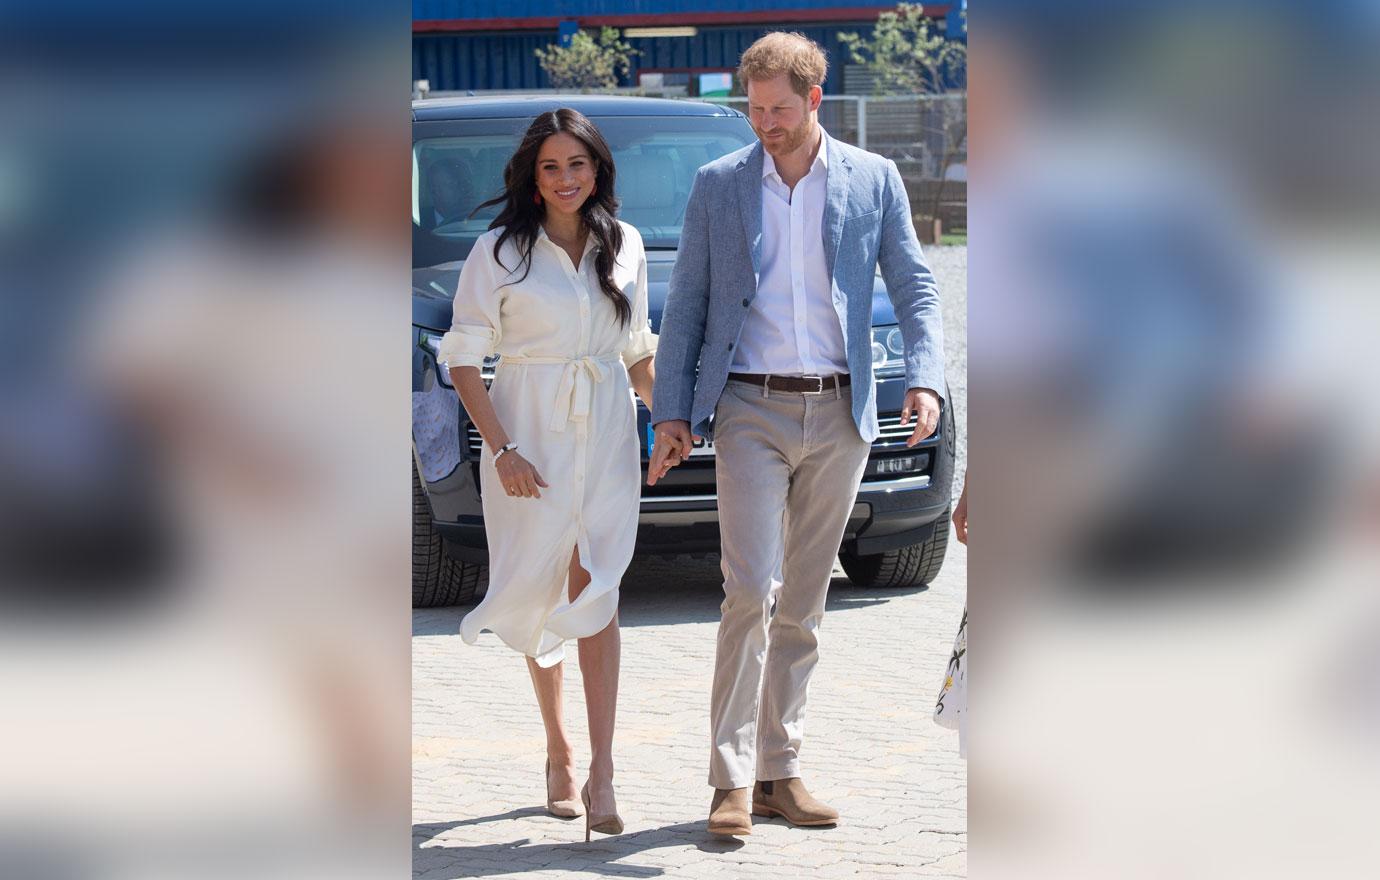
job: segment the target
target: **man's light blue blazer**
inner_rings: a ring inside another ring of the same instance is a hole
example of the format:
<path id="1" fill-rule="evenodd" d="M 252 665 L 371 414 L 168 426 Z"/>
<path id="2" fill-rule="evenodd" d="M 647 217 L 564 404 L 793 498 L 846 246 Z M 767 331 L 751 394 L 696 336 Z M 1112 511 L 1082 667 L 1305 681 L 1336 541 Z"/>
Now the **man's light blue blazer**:
<path id="1" fill-rule="evenodd" d="M 690 193 L 682 235 L 658 334 L 652 421 L 687 420 L 695 434 L 712 437 L 710 418 L 724 389 L 737 341 L 758 286 L 761 253 L 763 148 L 759 142 L 706 164 L 698 171 Z M 874 277 L 879 266 L 901 329 L 907 387 L 945 392 L 940 304 L 934 278 L 925 260 L 912 223 L 909 200 L 894 162 L 831 138 L 827 146 L 828 171 L 822 236 L 834 304 L 843 330 L 852 390 L 853 416 L 861 438 L 870 443 L 878 437 L 871 330 Z"/>

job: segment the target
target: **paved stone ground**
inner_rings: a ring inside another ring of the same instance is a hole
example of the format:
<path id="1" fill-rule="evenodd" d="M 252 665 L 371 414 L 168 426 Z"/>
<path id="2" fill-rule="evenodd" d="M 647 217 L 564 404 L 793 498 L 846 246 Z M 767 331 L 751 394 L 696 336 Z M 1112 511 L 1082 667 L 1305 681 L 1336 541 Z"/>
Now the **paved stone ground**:
<path id="1" fill-rule="evenodd" d="M 471 648 L 456 636 L 465 607 L 413 612 L 413 804 L 414 876 L 419 878 L 612 876 L 630 877 L 782 879 L 783 869 L 814 877 L 966 877 L 966 764 L 958 757 L 956 734 L 933 725 L 930 715 L 966 594 L 966 548 L 952 541 L 944 570 L 928 589 L 859 590 L 837 568 L 821 633 L 821 660 L 811 685 L 802 761 L 812 791 L 841 810 L 842 822 L 834 829 L 795 829 L 778 820 L 757 819 L 753 834 L 739 842 L 710 837 L 703 828 L 711 791 L 707 783 L 709 693 L 721 591 L 717 558 L 638 560 L 625 577 L 621 607 L 623 664 L 615 755 L 620 810 L 628 824 L 624 834 L 583 843 L 583 822 L 545 816 L 543 782 L 544 738 L 524 662 L 489 634 Z M 965 417 L 965 248 L 935 248 L 930 257 L 944 290 L 951 391 Z M 571 646 L 566 665 L 566 712 L 581 774 L 587 766 L 588 746 L 576 652 Z M 961 474 L 966 462 L 966 418 L 960 417 Z"/>

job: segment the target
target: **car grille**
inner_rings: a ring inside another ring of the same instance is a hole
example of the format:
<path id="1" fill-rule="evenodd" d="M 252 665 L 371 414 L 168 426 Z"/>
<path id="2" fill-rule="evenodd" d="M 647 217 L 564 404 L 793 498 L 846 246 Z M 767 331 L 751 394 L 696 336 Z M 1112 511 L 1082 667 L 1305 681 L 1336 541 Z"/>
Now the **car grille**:
<path id="1" fill-rule="evenodd" d="M 483 441 L 481 435 L 472 422 L 467 426 L 466 435 L 466 439 L 468 451 L 471 457 L 478 458 L 482 451 Z"/>
<path id="2" fill-rule="evenodd" d="M 910 426 L 902 426 L 900 414 L 879 416 L 879 435 L 873 444 L 874 448 L 889 449 L 900 447 L 904 447 L 906 441 L 913 432 L 915 425 L 915 418 L 913 417 Z"/>

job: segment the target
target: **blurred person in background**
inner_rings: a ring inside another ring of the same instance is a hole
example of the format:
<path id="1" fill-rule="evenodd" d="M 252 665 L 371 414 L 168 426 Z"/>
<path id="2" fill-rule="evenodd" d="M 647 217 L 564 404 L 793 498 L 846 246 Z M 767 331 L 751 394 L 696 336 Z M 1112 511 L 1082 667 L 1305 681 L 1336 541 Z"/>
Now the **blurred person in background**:
<path id="1" fill-rule="evenodd" d="M 970 163 L 987 175 L 973 184 L 973 209 L 984 230 L 984 245 L 973 262 L 975 346 L 972 374 L 983 378 L 988 411 L 1033 428 L 1034 437 L 992 430 L 977 438 L 1003 472 L 982 491 L 1003 493 L 992 514 L 1014 527 L 995 529 L 994 541 L 1016 541 L 998 559 L 1044 559 L 1077 569 L 1079 582 L 1103 590 L 1173 584 L 1175 573 L 1265 559 L 1307 533 L 1309 508 L 1325 494 L 1328 458 L 1311 429 L 1316 409 L 1302 376 L 1305 326 L 1256 241 L 1263 233 L 1228 170 L 1165 134 L 1116 115 L 1063 117 L 1061 108 L 1042 106 L 1034 84 L 1065 74 L 1059 60 L 993 33 L 978 49 L 983 61 L 972 66 L 974 148 Z M 1294 484 L 1291 505 L 1273 503 L 1275 475 L 1288 472 Z"/>
<path id="2" fill-rule="evenodd" d="M 376 330 L 404 314 L 388 304 L 407 284 L 406 177 L 391 173 L 407 148 L 406 114 L 380 125 L 374 68 L 341 99 L 275 80 L 272 97 L 226 73 L 180 113 L 168 114 L 162 79 L 156 99 L 137 75 L 100 82 L 63 96 L 66 110 L 22 133 L 37 186 L 60 180 L 75 152 L 103 188 L 62 226 L 60 257 L 35 249 L 23 261 L 67 278 L 46 297 L 27 297 L 28 332 L 46 336 L 43 320 L 61 319 L 65 340 L 56 369 L 32 371 L 40 407 L 18 420 L 46 426 L 62 445 L 31 443 L 4 468 L 45 489 L 43 517 L 6 516 L 5 546 L 36 555 L 26 532 L 43 520 L 59 566 L 25 568 L 27 593 L 56 607 L 48 618 L 5 613 L 1 720 L 11 747 L 0 762 L 5 839 L 27 820 L 38 828 L 82 824 L 83 840 L 54 840 L 50 865 L 90 860 L 97 876 L 196 875 L 210 851 L 243 875 L 367 874 L 407 861 L 408 616 L 391 585 L 407 567 L 407 538 L 392 523 L 402 503 L 379 454 L 395 442 L 402 468 L 406 401 L 393 410 L 395 350 Z M 17 231 L 33 232 L 54 208 L 72 204 L 65 189 L 47 193 Z M 334 393 L 323 364 L 349 379 L 349 393 Z M 62 582 L 76 571 L 99 604 Z M 130 558 L 152 547 L 159 553 L 135 566 Z M 51 468 L 64 482 L 34 479 Z M 277 113 L 293 104 L 291 126 Z"/>
<path id="3" fill-rule="evenodd" d="M 472 201 L 466 179 L 462 170 L 447 162 L 441 162 L 432 168 L 428 177 L 431 193 L 433 209 L 432 228 L 440 227 L 455 221 L 464 219 L 467 214 L 466 208 Z"/>
<path id="4" fill-rule="evenodd" d="M 1355 695 L 1335 683 L 1335 621 L 1352 614 L 1345 554 L 1335 554 L 1337 477 L 1353 467 L 1337 450 L 1338 419 L 1370 408 L 1357 398 L 1337 409 L 1338 391 L 1364 371 L 1365 356 L 1335 375 L 1324 369 L 1352 327 L 1333 326 L 1321 341 L 1319 317 L 1332 305 L 1323 274 L 1299 272 L 1308 232 L 1287 193 L 1298 183 L 1277 148 L 1290 144 L 1295 169 L 1345 161 L 1357 108 L 1330 113 L 1358 80 L 1310 93 L 1289 61 L 1321 48 L 1308 40 L 1341 21 L 1313 6 L 1300 15 L 1269 4 L 1196 5 L 1181 12 L 1077 3 L 975 10 L 970 58 L 971 453 L 984 475 L 971 500 L 983 513 L 983 552 L 971 555 L 971 609 L 983 623 L 971 798 L 973 829 L 987 841 L 982 868 L 1002 877 L 1217 877 L 1226 865 L 1238 876 L 1371 876 L 1375 871 L 1332 871 L 1348 837 L 1372 849 L 1376 753 L 1334 722 Z M 1306 158 L 1325 141 L 1329 163 Z"/>
<path id="5" fill-rule="evenodd" d="M 966 679 L 968 662 L 967 657 L 967 610 L 965 606 L 934 712 L 934 719 L 941 726 L 958 731 L 960 756 L 966 759 L 968 742 L 968 716 Z M 966 546 L 968 542 L 968 501 L 966 476 L 964 488 L 952 515 L 955 537 Z"/>
<path id="6" fill-rule="evenodd" d="M 486 628 L 526 657 L 548 741 L 544 779 L 548 812 L 559 817 L 586 816 L 586 832 L 620 833 L 624 825 L 615 806 L 613 745 L 620 657 L 617 611 L 620 581 L 633 555 L 639 510 L 641 473 L 630 388 L 651 407 L 656 339 L 649 328 L 646 256 L 637 228 L 616 219 L 615 171 L 610 148 L 593 123 L 572 109 L 543 112 L 533 121 L 504 171 L 504 193 L 479 207 L 503 205 L 487 233 L 478 239 L 460 274 L 450 330 L 442 339 L 438 355 L 485 443 L 478 468 L 489 551 L 489 588 L 483 600 L 461 622 L 461 636 L 472 645 Z M 577 639 L 586 698 L 592 753 L 588 780 L 576 795 L 575 755 L 563 721 L 564 642 Z M 480 378 L 484 359 L 501 355 L 491 389 Z"/>
<path id="7" fill-rule="evenodd" d="M 111 271 L 110 298 L 84 351 L 94 377 L 121 411 L 141 424 L 162 468 L 160 483 L 174 513 L 180 565 L 172 572 L 186 588 L 166 610 L 201 615 L 229 642 L 259 643 L 285 664 L 285 677 L 327 744 L 327 786 L 340 806 L 368 814 L 406 795 L 404 772 L 375 707 L 401 699 L 380 654 L 397 659 L 407 656 L 386 626 L 364 632 L 337 625 L 364 609 L 386 610 L 398 555 L 382 512 L 389 509 L 382 482 L 366 464 L 377 454 L 375 379 L 357 377 L 354 394 L 342 401 L 321 395 L 317 350 L 301 338 L 330 327 L 331 344 L 368 356 L 376 324 L 347 317 L 379 312 L 376 299 L 394 280 L 391 263 L 407 246 L 391 211 L 405 209 L 406 180 L 380 173 L 403 138 L 371 128 L 372 118 L 337 109 L 314 127 L 279 134 L 239 169 L 222 219 L 151 236 L 135 258 Z M 208 341 L 242 340 L 252 354 L 209 380 L 196 366 L 204 362 Z M 333 536 L 330 541 L 306 539 L 300 530 L 307 522 Z M 353 429 L 323 435 L 321 426 L 342 420 Z"/>

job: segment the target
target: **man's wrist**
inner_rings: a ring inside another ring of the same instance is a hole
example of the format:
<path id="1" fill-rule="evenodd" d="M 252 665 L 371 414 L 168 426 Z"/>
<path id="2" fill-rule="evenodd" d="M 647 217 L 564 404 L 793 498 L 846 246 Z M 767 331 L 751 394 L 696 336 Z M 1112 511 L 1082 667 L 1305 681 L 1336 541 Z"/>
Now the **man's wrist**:
<path id="1" fill-rule="evenodd" d="M 674 423 L 679 423 L 689 427 L 689 419 L 672 418 L 664 419 L 653 423 L 654 430 L 664 425 L 668 425 Z"/>

